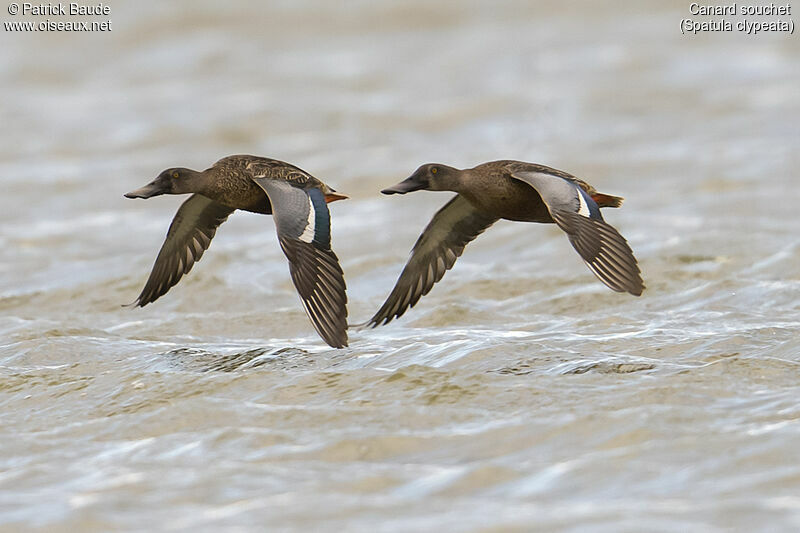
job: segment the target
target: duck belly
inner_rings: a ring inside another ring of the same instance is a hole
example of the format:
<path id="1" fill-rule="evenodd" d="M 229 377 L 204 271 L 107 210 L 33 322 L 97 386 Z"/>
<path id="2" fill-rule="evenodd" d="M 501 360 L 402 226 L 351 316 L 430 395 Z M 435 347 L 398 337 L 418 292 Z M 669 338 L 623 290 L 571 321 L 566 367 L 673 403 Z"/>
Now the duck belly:
<path id="1" fill-rule="evenodd" d="M 468 200 L 480 210 L 502 219 L 525 222 L 550 223 L 554 222 L 546 206 L 537 191 L 528 185 L 513 179 L 502 180 L 488 191 L 478 197 L 466 196 Z"/>
<path id="2" fill-rule="evenodd" d="M 215 190 L 211 191 L 214 200 L 229 207 L 260 214 L 271 214 L 272 212 L 270 201 L 263 189 L 262 189 L 250 179 L 221 179 L 215 183 Z"/>

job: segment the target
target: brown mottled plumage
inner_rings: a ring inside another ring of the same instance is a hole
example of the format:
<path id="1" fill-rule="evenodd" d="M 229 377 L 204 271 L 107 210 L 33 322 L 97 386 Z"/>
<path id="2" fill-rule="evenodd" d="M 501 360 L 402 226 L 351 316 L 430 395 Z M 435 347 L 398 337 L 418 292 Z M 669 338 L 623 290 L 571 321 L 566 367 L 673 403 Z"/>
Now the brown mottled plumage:
<path id="1" fill-rule="evenodd" d="M 144 288 L 132 305 L 144 306 L 158 299 L 187 274 L 209 246 L 218 226 L 236 209 L 274 215 L 280 244 L 289 261 L 291 276 L 313 325 L 323 339 L 334 348 L 347 346 L 346 284 L 336 256 L 330 246 L 330 217 L 326 203 L 348 197 L 337 193 L 321 181 L 295 166 L 278 160 L 248 155 L 234 155 L 219 160 L 207 170 L 200 172 L 184 168 L 166 169 L 151 183 L 124 196 L 131 198 L 147 198 L 163 194 L 180 194 L 193 193 L 181 206 L 175 216 Z"/>
<path id="2" fill-rule="evenodd" d="M 623 198 L 599 193 L 589 184 L 565 172 L 542 165 L 517 161 L 505 160 L 485 163 L 470 169 L 461 170 L 439 164 L 424 164 L 410 177 L 394 186 L 383 190 L 383 194 L 403 194 L 418 190 L 451 191 L 458 193 L 436 213 L 415 244 L 410 257 L 395 286 L 383 305 L 365 325 L 376 326 L 401 316 L 432 288 L 454 264 L 466 245 L 499 219 L 528 222 L 555 223 L 566 232 L 573 246 L 596 276 L 614 291 L 640 295 L 644 288 L 637 262 L 625 239 L 611 226 L 604 222 L 598 207 L 620 207 Z"/>

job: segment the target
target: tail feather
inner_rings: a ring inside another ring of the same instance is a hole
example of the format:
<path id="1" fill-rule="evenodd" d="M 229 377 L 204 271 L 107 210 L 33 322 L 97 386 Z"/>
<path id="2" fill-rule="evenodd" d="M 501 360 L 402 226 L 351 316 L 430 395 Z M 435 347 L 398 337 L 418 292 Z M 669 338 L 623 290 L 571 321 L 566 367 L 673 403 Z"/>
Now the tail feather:
<path id="1" fill-rule="evenodd" d="M 598 207 L 609 207 L 618 208 L 623 204 L 624 198 L 616 196 L 599 193 L 595 192 L 595 193 L 591 195 L 592 199 L 597 203 Z"/>

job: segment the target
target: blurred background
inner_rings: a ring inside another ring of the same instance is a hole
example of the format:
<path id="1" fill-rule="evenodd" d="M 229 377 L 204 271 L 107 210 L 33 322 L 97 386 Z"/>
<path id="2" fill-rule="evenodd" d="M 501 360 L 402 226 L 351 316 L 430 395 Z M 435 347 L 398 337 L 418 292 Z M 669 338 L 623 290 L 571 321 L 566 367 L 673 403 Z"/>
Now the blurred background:
<path id="1" fill-rule="evenodd" d="M 795 34 L 679 33 L 690 2 L 358 1 L 185 2 L 110 2 L 111 15 L 85 18 L 1 15 L 7 20 L 111 20 L 111 32 L 0 32 L 0 529 L 62 531 L 429 530 L 488 531 L 795 530 L 800 527 L 800 340 L 800 234 L 797 229 L 800 93 L 800 48 Z M 384 328 L 350 332 L 350 349 L 331 350 L 317 337 L 301 308 L 270 218 L 238 212 L 221 227 L 203 260 L 168 294 L 144 309 L 123 309 L 141 290 L 181 197 L 133 201 L 121 196 L 175 165 L 201 170 L 235 152 L 291 161 L 352 198 L 332 205 L 333 244 L 348 278 L 351 322 L 366 321 L 388 295 L 419 233 L 450 193 L 382 197 L 378 192 L 430 161 L 464 168 L 499 158 L 537 162 L 568 171 L 627 201 L 604 215 L 627 238 L 638 257 L 648 289 L 641 298 L 613 293 L 593 277 L 558 228 L 500 221 L 468 247 L 454 269 L 406 315 Z"/>

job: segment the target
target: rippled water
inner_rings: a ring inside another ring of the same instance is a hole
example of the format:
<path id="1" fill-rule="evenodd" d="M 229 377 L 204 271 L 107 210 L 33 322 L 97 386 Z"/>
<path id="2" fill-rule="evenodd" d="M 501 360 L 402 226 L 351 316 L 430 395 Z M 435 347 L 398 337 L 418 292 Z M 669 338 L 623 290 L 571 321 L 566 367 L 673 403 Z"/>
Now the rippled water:
<path id="1" fill-rule="evenodd" d="M 797 220 L 800 137 L 800 49 L 796 35 L 679 34 L 689 3 L 512 2 L 319 2 L 186 2 L 112 3 L 112 33 L 1 33 L 0 38 L 0 173 L 0 526 L 5 530 L 354 530 L 790 531 L 800 527 L 800 235 Z M 255 153 L 294 162 L 352 198 L 332 205 L 334 245 L 347 275 L 353 322 L 367 319 L 388 294 L 418 234 L 448 193 L 381 197 L 378 192 L 429 160 L 464 167 L 503 157 L 534 161 L 568 170 L 627 202 L 605 216 L 628 238 L 640 261 L 648 289 L 640 299 L 613 293 L 596 281 L 556 227 L 500 222 L 472 244 L 440 284 L 402 319 L 377 330 L 352 332 L 350 349 L 331 350 L 313 333 L 292 287 L 270 218 L 240 213 L 223 225 L 202 262 L 164 298 L 144 309 L 123 309 L 140 291 L 180 198 L 167 197 L 135 202 L 121 196 L 172 165 L 201 169 L 231 153 Z"/>

